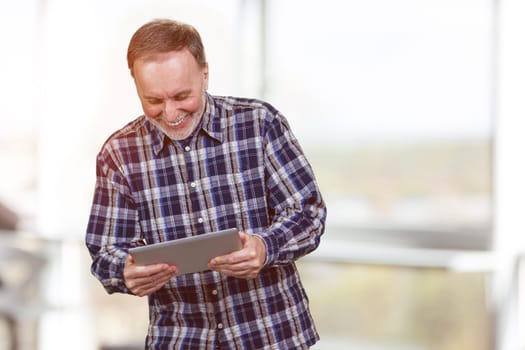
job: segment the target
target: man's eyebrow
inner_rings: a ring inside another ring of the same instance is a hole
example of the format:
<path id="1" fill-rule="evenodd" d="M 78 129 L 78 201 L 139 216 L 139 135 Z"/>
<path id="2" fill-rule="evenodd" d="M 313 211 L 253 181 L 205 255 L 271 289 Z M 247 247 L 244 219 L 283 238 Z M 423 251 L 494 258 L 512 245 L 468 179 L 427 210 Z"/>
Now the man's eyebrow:
<path id="1" fill-rule="evenodd" d="M 170 97 L 174 98 L 180 97 L 183 96 L 188 95 L 192 92 L 191 91 L 190 89 L 188 89 L 180 91 Z"/>
<path id="2" fill-rule="evenodd" d="M 168 98 L 177 98 L 184 97 L 190 94 L 191 94 L 191 89 L 186 89 L 181 91 L 169 96 L 171 97 Z M 160 100 L 158 101 L 165 99 L 162 97 L 160 97 L 152 95 L 144 95 L 143 98 L 149 100 Z"/>
<path id="3" fill-rule="evenodd" d="M 142 97 L 147 100 L 158 101 L 162 100 L 163 99 L 158 97 L 145 95 L 145 96 Z"/>

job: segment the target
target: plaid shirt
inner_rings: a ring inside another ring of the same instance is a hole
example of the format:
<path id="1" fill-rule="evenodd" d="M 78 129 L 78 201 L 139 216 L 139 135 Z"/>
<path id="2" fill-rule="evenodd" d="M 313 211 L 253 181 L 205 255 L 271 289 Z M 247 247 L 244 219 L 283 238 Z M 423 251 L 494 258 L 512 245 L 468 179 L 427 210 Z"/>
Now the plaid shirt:
<path id="1" fill-rule="evenodd" d="M 315 249 L 325 228 L 326 209 L 310 166 L 304 156 L 284 117 L 269 104 L 256 100 L 207 95 L 207 103 L 200 127 L 185 144 L 172 141 L 143 115 L 109 137 L 97 157 L 97 173 L 95 193 L 86 236 L 86 243 L 93 260 L 92 271 L 109 293 L 117 292 L 130 293 L 123 280 L 123 268 L 128 249 L 144 238 L 149 244 L 234 227 L 262 238 L 266 246 L 267 256 L 265 265 L 257 277 L 249 280 L 233 278 L 212 271 L 176 276 L 162 288 L 149 296 L 150 323 L 145 347 L 153 349 L 247 349 L 307 349 L 319 339 L 308 306 L 308 300 L 300 280 L 294 261 Z"/>

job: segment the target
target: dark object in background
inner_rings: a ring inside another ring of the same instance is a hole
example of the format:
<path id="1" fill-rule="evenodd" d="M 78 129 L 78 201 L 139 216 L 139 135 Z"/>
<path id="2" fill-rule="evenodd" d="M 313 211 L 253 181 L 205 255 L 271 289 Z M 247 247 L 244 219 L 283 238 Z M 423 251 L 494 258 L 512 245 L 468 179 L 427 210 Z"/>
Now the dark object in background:
<path id="1" fill-rule="evenodd" d="M 0 201 L 0 230 L 9 230 L 13 231 L 16 230 L 19 219 L 18 215 L 12 210 L 2 203 Z"/>
<path id="2" fill-rule="evenodd" d="M 16 230 L 17 224 L 19 219 L 17 214 L 1 202 L 0 203 L 0 230 L 12 231 Z M 3 286 L 3 283 L 1 277 L 0 279 L 0 288 L 4 287 Z"/>

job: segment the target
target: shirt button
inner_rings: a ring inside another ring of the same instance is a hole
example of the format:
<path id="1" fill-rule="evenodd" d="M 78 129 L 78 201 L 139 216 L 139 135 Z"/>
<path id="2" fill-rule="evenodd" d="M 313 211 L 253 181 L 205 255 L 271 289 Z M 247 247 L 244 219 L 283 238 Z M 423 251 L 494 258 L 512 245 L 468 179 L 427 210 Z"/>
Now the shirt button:
<path id="1" fill-rule="evenodd" d="M 223 324 L 222 323 L 218 323 L 217 328 L 219 329 L 223 329 Z"/>
<path id="2" fill-rule="evenodd" d="M 190 146 L 186 146 L 185 148 L 185 152 L 186 150 L 187 152 L 190 151 L 191 147 L 190 149 Z"/>
<path id="3" fill-rule="evenodd" d="M 213 291 L 212 289 L 212 295 L 216 296 L 218 293 L 218 291 L 214 289 Z"/>
<path id="4" fill-rule="evenodd" d="M 203 223 L 204 221 L 204 219 L 202 218 L 198 218 L 197 222 L 198 220 L 198 223 Z"/>
<path id="5" fill-rule="evenodd" d="M 193 189 L 194 188 L 196 187 L 196 183 L 195 182 L 191 182 L 190 185 Z"/>

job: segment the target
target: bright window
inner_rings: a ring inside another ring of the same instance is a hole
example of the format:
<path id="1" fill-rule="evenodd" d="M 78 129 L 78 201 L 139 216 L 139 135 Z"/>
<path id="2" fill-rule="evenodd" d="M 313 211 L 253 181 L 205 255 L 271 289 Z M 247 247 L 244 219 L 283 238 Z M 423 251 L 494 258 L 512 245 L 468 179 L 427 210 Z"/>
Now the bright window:
<path id="1" fill-rule="evenodd" d="M 267 7 L 267 98 L 278 106 L 288 116 L 314 167 L 329 206 L 329 232 L 331 237 L 365 240 L 385 240 L 425 247 L 473 249 L 487 249 L 491 224 L 491 159 L 493 104 L 494 13 L 491 1 L 463 0 L 440 0 L 306 1 L 271 1 Z"/>

